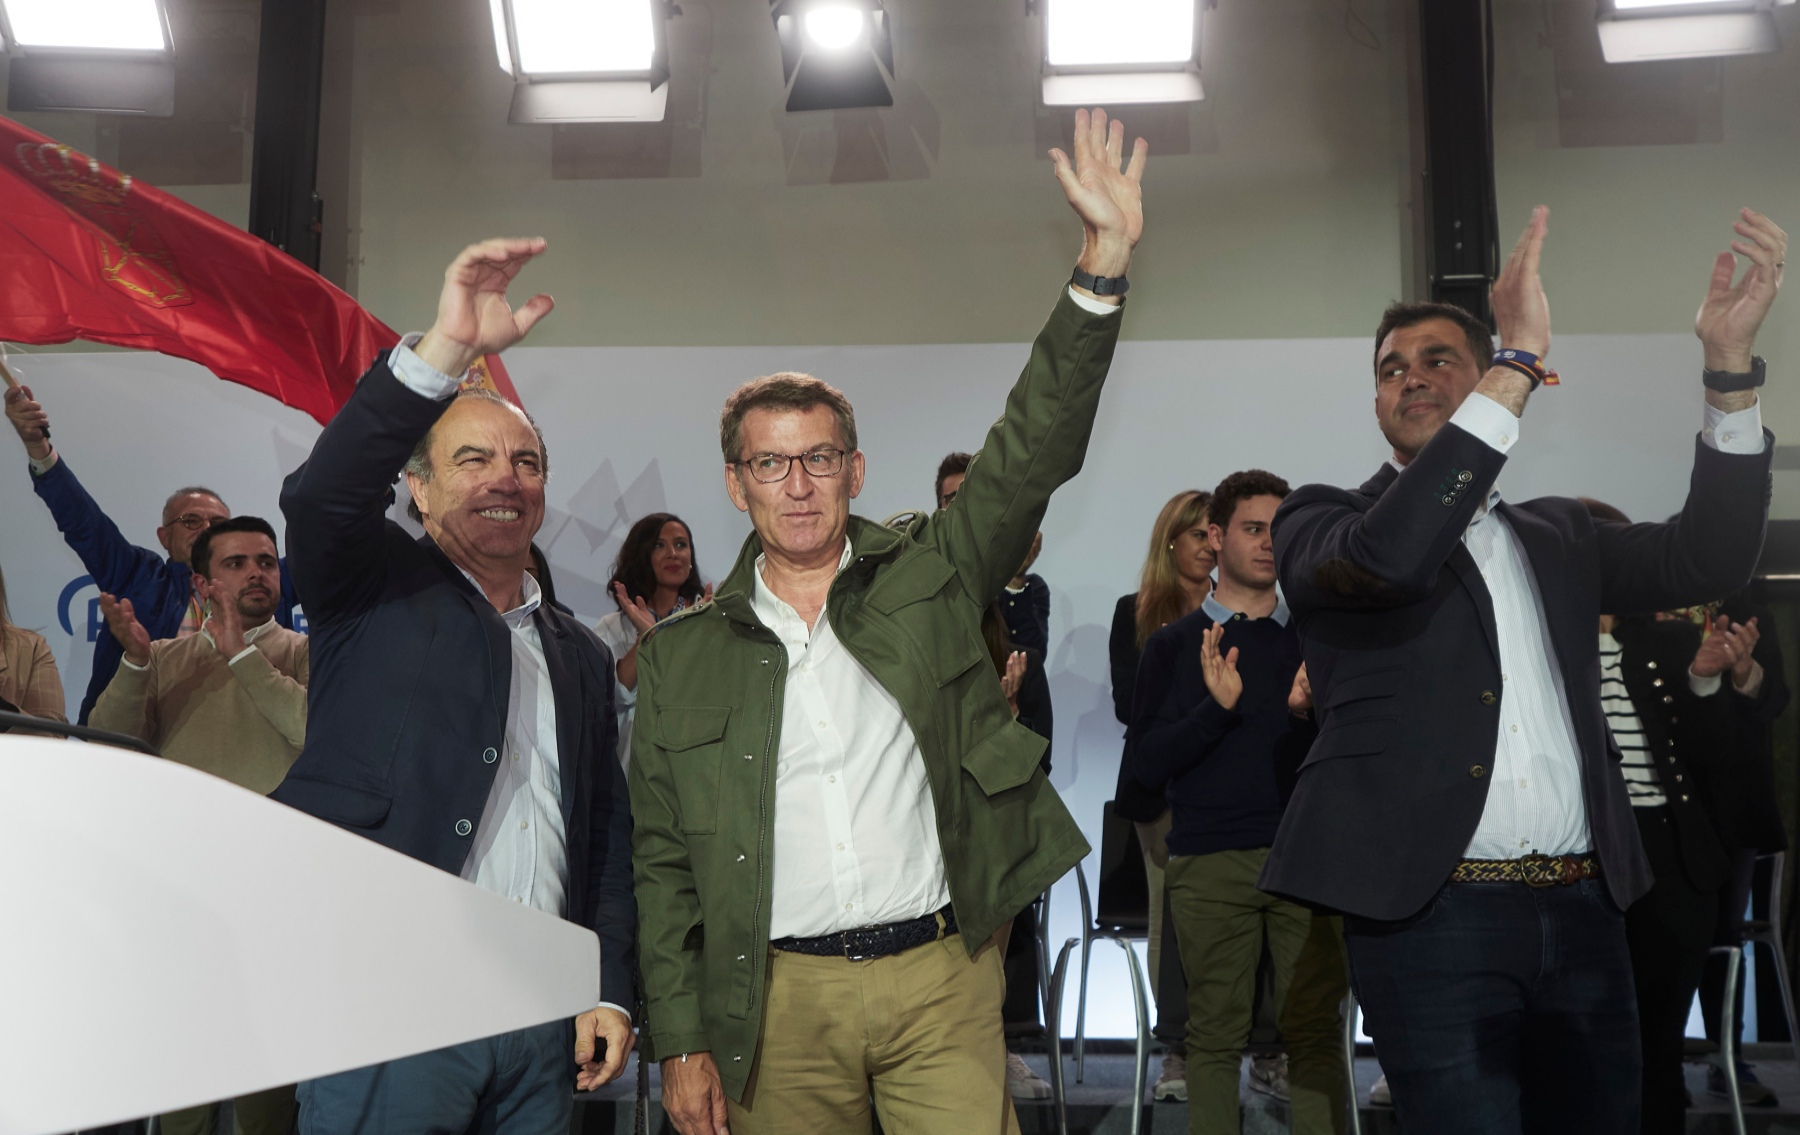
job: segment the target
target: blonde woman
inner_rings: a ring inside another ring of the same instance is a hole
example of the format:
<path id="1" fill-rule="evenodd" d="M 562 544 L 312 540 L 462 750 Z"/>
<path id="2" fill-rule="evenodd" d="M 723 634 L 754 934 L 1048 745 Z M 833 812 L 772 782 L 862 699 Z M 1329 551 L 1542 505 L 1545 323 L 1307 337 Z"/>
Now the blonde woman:
<path id="1" fill-rule="evenodd" d="M 1154 524 L 1137 591 L 1121 597 L 1116 606 L 1109 645 L 1115 715 L 1122 724 L 1130 723 L 1138 659 L 1146 640 L 1155 630 L 1196 610 L 1210 593 L 1216 557 L 1208 535 L 1206 514 L 1210 493 L 1188 489 L 1167 500 Z M 1114 797 L 1114 813 L 1135 822 L 1149 881 L 1149 966 L 1159 1011 L 1155 1034 L 1167 1049 L 1153 1092 L 1153 1099 L 1185 1100 L 1185 985 L 1172 973 L 1169 990 L 1161 987 L 1163 869 L 1169 861 L 1165 838 L 1170 826 L 1169 809 L 1162 793 L 1144 788 L 1130 772 L 1131 743 L 1128 735 Z"/>
<path id="2" fill-rule="evenodd" d="M 0 708 L 63 723 L 67 722 L 65 696 L 53 655 L 43 635 L 13 625 L 7 604 L 4 575 L 0 572 Z"/>

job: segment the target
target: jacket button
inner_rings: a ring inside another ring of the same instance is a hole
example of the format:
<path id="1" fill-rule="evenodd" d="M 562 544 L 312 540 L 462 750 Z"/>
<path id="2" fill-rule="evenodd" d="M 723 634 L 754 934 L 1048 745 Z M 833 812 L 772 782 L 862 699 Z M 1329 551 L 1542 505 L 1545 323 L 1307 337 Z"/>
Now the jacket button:
<path id="1" fill-rule="evenodd" d="M 743 759 L 747 761 L 753 761 L 753 754 L 747 754 L 749 753 L 743 755 Z"/>
<path id="2" fill-rule="evenodd" d="M 461 819 L 456 822 L 455 829 L 457 835 L 462 836 L 469 836 L 473 830 L 473 826 L 469 820 L 465 819 Z"/>
<path id="3" fill-rule="evenodd" d="M 1665 694 L 1662 699 L 1664 704 L 1672 704 L 1674 700 L 1673 695 Z"/>
<path id="4" fill-rule="evenodd" d="M 1680 798 L 1681 798 L 1682 802 L 1688 802 L 1690 798 L 1687 794 L 1682 794 Z"/>
<path id="5" fill-rule="evenodd" d="M 737 956 L 737 962 L 743 962 L 747 960 L 747 955 L 741 954 Z"/>
<path id="6" fill-rule="evenodd" d="M 733 1062 L 741 1062 L 742 1058 L 742 1054 L 738 1054 L 733 1056 Z"/>
<path id="7" fill-rule="evenodd" d="M 1682 782 L 1684 778 L 1682 774 L 1676 774 L 1673 779 L 1678 783 Z"/>
<path id="8" fill-rule="evenodd" d="M 1655 678 L 1651 683 L 1654 688 L 1661 688 L 1664 683 L 1662 678 Z"/>
<path id="9" fill-rule="evenodd" d="M 1480 698 L 1481 704 L 1489 706 L 1495 705 L 1499 699 L 1493 691 L 1489 690 L 1481 693 Z"/>
<path id="10" fill-rule="evenodd" d="M 1472 778 L 1480 779 L 1486 775 L 1486 770 L 1484 766 L 1480 765 L 1473 765 L 1469 771 Z"/>
<path id="11" fill-rule="evenodd" d="M 482 756 L 484 763 L 491 764 L 497 762 L 497 750 L 493 747 L 488 747 L 483 751 Z"/>
<path id="12" fill-rule="evenodd" d="M 1441 498 L 1441 503 L 1446 506 L 1453 506 L 1456 502 L 1456 497 L 1453 495 L 1446 495 Z"/>
<path id="13" fill-rule="evenodd" d="M 746 861 L 746 856 L 740 853 L 737 857 L 737 862 L 741 863 Z"/>
<path id="14" fill-rule="evenodd" d="M 1672 725 L 1678 723 L 1679 719 L 1677 715 L 1671 715 L 1670 722 Z"/>
<path id="15" fill-rule="evenodd" d="M 1464 470 L 1458 473 L 1458 480 L 1462 483 L 1467 484 L 1471 482 L 1473 476 L 1471 471 Z"/>
<path id="16" fill-rule="evenodd" d="M 1655 671 L 1658 667 L 1657 661 L 1652 660 L 1647 663 L 1647 669 Z"/>

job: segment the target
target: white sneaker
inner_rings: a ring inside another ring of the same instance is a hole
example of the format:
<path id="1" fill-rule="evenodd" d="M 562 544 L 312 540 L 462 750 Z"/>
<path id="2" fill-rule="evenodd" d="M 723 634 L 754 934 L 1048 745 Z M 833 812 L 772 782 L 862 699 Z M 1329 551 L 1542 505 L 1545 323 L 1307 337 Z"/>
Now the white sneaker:
<path id="1" fill-rule="evenodd" d="M 1281 1102 L 1289 1102 L 1288 1059 L 1286 1054 L 1270 1056 L 1251 1056 L 1248 1086 L 1253 1090 Z"/>
<path id="2" fill-rule="evenodd" d="M 1052 1095 L 1051 1085 L 1040 1077 L 1015 1053 L 1008 1051 L 1006 1065 L 1006 1079 L 1008 1091 L 1013 1098 L 1033 1100 L 1049 1099 Z"/>
<path id="3" fill-rule="evenodd" d="M 1392 1107 L 1392 1097 L 1386 1074 L 1382 1073 L 1370 1090 L 1368 1102 L 1372 1106 Z"/>
<path id="4" fill-rule="evenodd" d="M 1189 1097 L 1185 1078 L 1185 1055 L 1170 1053 L 1163 1057 L 1160 1070 L 1153 1089 L 1153 1100 L 1186 1102 Z"/>

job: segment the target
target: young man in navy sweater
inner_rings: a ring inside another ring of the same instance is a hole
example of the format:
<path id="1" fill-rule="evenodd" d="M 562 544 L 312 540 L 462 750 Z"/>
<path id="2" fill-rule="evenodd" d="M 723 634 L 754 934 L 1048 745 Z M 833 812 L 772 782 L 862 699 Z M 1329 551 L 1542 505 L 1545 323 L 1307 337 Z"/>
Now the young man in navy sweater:
<path id="1" fill-rule="evenodd" d="M 1285 481 L 1260 469 L 1231 474 L 1216 489 L 1209 512 L 1210 538 L 1218 554 L 1217 585 L 1200 608 L 1149 637 L 1139 665 L 1131 730 L 1135 774 L 1148 788 L 1165 790 L 1172 810 L 1166 899 L 1189 983 L 1187 1051 L 1190 1132 L 1237 1132 L 1241 1057 L 1251 1028 L 1257 971 L 1265 941 L 1273 963 L 1274 1007 L 1288 1051 L 1292 1130 L 1301 1135 L 1339 1131 L 1345 1118 L 1349 1090 L 1340 1052 L 1340 1005 L 1346 986 L 1340 930 L 1334 921 L 1256 889 L 1299 764 L 1316 733 L 1299 640 L 1277 588 L 1269 521 L 1289 489 Z"/>

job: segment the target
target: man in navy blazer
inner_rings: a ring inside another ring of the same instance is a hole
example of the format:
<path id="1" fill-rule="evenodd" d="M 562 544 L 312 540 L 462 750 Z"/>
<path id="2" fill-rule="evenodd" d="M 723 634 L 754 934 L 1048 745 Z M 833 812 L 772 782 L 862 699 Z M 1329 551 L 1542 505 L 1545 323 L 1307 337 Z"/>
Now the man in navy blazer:
<path id="1" fill-rule="evenodd" d="M 1548 212 L 1540 207 L 1492 290 L 1502 347 L 1497 355 L 1481 323 L 1447 305 L 1395 305 L 1376 338 L 1376 414 L 1395 458 L 1358 490 L 1305 486 L 1286 499 L 1272 523 L 1280 582 L 1299 628 L 1321 730 L 1304 764 L 1259 885 L 1290 899 L 1343 912 L 1353 980 L 1402 1125 L 1416 1132 L 1637 1132 L 1640 1070 L 1634 994 L 1621 914 L 1651 883 L 1601 708 L 1595 626 L 1600 613 L 1655 612 L 1733 590 L 1752 575 L 1765 529 L 1773 439 L 1762 430 L 1755 392 L 1764 368 L 1751 346 L 1779 286 L 1786 236 L 1766 218 L 1745 209 L 1732 247 L 1751 264 L 1735 285 L 1733 253 L 1720 254 L 1695 328 L 1705 347 L 1705 418 L 1685 508 L 1669 524 L 1596 523 L 1574 499 L 1503 503 L 1495 487 L 1550 344 L 1548 308 L 1537 272 Z"/>
<path id="2" fill-rule="evenodd" d="M 456 392 L 473 360 L 516 343 L 553 304 L 541 295 L 513 312 L 504 297 L 507 284 L 544 242 L 495 240 L 465 248 L 447 272 L 436 325 L 378 360 L 282 489 L 291 565 L 311 624 L 312 673 L 307 744 L 274 798 L 514 899 L 593 929 L 601 939 L 600 1005 L 572 1022 L 559 1022 L 301 1084 L 300 1129 L 306 1133 L 484 1130 L 535 1134 L 568 1129 L 574 1092 L 617 1077 L 633 1044 L 636 910 L 632 892 L 629 800 L 615 745 L 612 658 L 591 631 L 545 601 L 526 568 L 543 512 L 548 459 L 540 430 L 518 407 L 484 391 Z M 392 484 L 403 468 L 426 536 L 416 541 L 384 515 Z"/>

